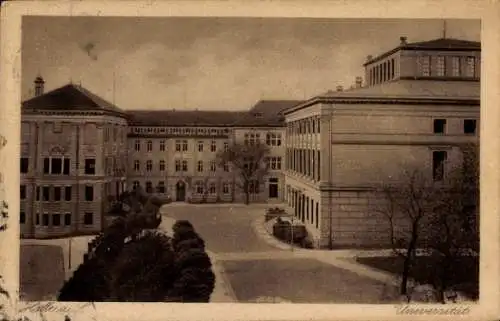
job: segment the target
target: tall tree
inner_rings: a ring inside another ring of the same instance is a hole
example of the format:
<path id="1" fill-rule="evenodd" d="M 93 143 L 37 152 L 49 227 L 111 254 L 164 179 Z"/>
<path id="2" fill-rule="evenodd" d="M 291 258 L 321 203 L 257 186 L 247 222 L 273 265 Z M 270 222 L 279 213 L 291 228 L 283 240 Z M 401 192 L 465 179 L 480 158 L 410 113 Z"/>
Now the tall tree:
<path id="1" fill-rule="evenodd" d="M 235 170 L 240 179 L 236 181 L 236 185 L 244 191 L 245 195 L 245 204 L 249 204 L 250 200 L 250 194 L 256 192 L 258 185 L 262 183 L 265 176 L 269 170 L 265 161 L 267 156 L 269 155 L 269 149 L 266 145 L 258 143 L 252 144 L 233 143 L 227 150 L 219 152 L 216 157 L 218 165 L 222 167 L 226 164 L 230 164 L 232 166 L 232 170 Z"/>

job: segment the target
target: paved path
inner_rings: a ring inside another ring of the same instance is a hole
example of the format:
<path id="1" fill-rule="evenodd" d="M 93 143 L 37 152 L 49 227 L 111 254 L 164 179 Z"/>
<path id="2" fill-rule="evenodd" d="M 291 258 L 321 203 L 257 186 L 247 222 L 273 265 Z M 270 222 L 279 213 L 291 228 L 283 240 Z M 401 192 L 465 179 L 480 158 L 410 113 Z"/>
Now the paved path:
<path id="1" fill-rule="evenodd" d="M 161 213 L 172 221 L 182 219 L 189 220 L 204 239 L 211 257 L 218 282 L 212 298 L 212 302 L 256 302 L 279 298 L 279 301 L 299 303 L 385 303 L 396 302 L 398 296 L 395 286 L 397 282 L 392 275 L 363 266 L 352 259 L 354 255 L 352 251 L 316 251 L 293 248 L 269 235 L 264 222 L 265 205 L 236 206 L 228 205 L 179 205 L 174 203 L 162 207 Z"/>

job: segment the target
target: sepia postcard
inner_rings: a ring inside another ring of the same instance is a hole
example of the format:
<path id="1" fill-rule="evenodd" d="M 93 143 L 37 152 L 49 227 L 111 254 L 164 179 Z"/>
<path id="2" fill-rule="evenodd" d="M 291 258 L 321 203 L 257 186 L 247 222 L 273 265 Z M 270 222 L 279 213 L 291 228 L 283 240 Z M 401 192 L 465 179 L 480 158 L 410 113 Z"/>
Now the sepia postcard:
<path id="1" fill-rule="evenodd" d="M 500 6 L 492 1 L 365 1 L 3 1 L 1 9 L 1 68 L 0 167 L 1 309 L 4 320 L 337 320 L 440 319 L 495 320 L 500 316 L 499 250 L 500 136 L 499 88 Z"/>

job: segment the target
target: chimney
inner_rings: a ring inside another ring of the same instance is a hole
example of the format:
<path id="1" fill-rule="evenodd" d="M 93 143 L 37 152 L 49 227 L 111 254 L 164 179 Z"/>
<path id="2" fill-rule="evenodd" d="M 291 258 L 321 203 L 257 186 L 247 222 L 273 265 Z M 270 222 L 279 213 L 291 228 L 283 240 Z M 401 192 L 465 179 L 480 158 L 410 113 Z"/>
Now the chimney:
<path id="1" fill-rule="evenodd" d="M 359 77 L 359 76 L 355 78 L 355 87 L 357 88 L 361 88 L 362 86 L 362 77 Z"/>
<path id="2" fill-rule="evenodd" d="M 37 76 L 34 82 L 35 86 L 35 96 L 39 96 L 43 95 L 44 91 L 44 83 L 45 83 L 42 77 L 41 76 Z"/>
<path id="3" fill-rule="evenodd" d="M 366 60 L 367 62 L 372 60 L 373 58 L 373 56 L 372 55 L 368 55 L 366 58 Z"/>
<path id="4" fill-rule="evenodd" d="M 336 87 L 336 91 L 338 92 L 342 92 L 343 90 L 343 86 L 340 85 Z"/>
<path id="5" fill-rule="evenodd" d="M 403 46 L 407 44 L 407 37 L 405 36 L 401 36 L 400 39 L 400 45 Z"/>

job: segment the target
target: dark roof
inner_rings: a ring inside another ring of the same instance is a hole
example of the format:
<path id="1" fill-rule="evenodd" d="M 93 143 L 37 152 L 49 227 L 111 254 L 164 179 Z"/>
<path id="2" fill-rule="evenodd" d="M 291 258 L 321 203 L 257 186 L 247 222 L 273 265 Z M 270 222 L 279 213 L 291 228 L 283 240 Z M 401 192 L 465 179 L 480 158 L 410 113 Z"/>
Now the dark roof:
<path id="1" fill-rule="evenodd" d="M 133 126 L 199 126 L 230 126 L 243 114 L 249 113 L 246 111 L 210 111 L 188 110 L 128 110 L 127 113 L 129 116 L 129 124 Z"/>
<path id="2" fill-rule="evenodd" d="M 41 95 L 27 100 L 22 103 L 22 109 L 47 110 L 79 111 L 92 110 L 105 111 L 115 113 L 124 114 L 124 111 L 82 87 L 74 84 L 69 84 Z"/>
<path id="3" fill-rule="evenodd" d="M 241 126 L 245 127 L 250 126 L 272 126 L 270 127 L 280 126 L 284 125 L 284 117 L 282 112 L 303 102 L 302 101 L 296 100 L 261 100 L 255 105 L 245 114 L 240 117 L 234 124 L 234 126 Z"/>
<path id="4" fill-rule="evenodd" d="M 383 53 L 371 59 L 364 63 L 364 66 L 377 61 L 394 53 L 400 50 L 435 50 L 458 51 L 481 51 L 481 44 L 480 42 L 464 40 L 449 38 L 439 38 L 434 40 L 401 44 L 397 47 L 389 51 Z"/>

